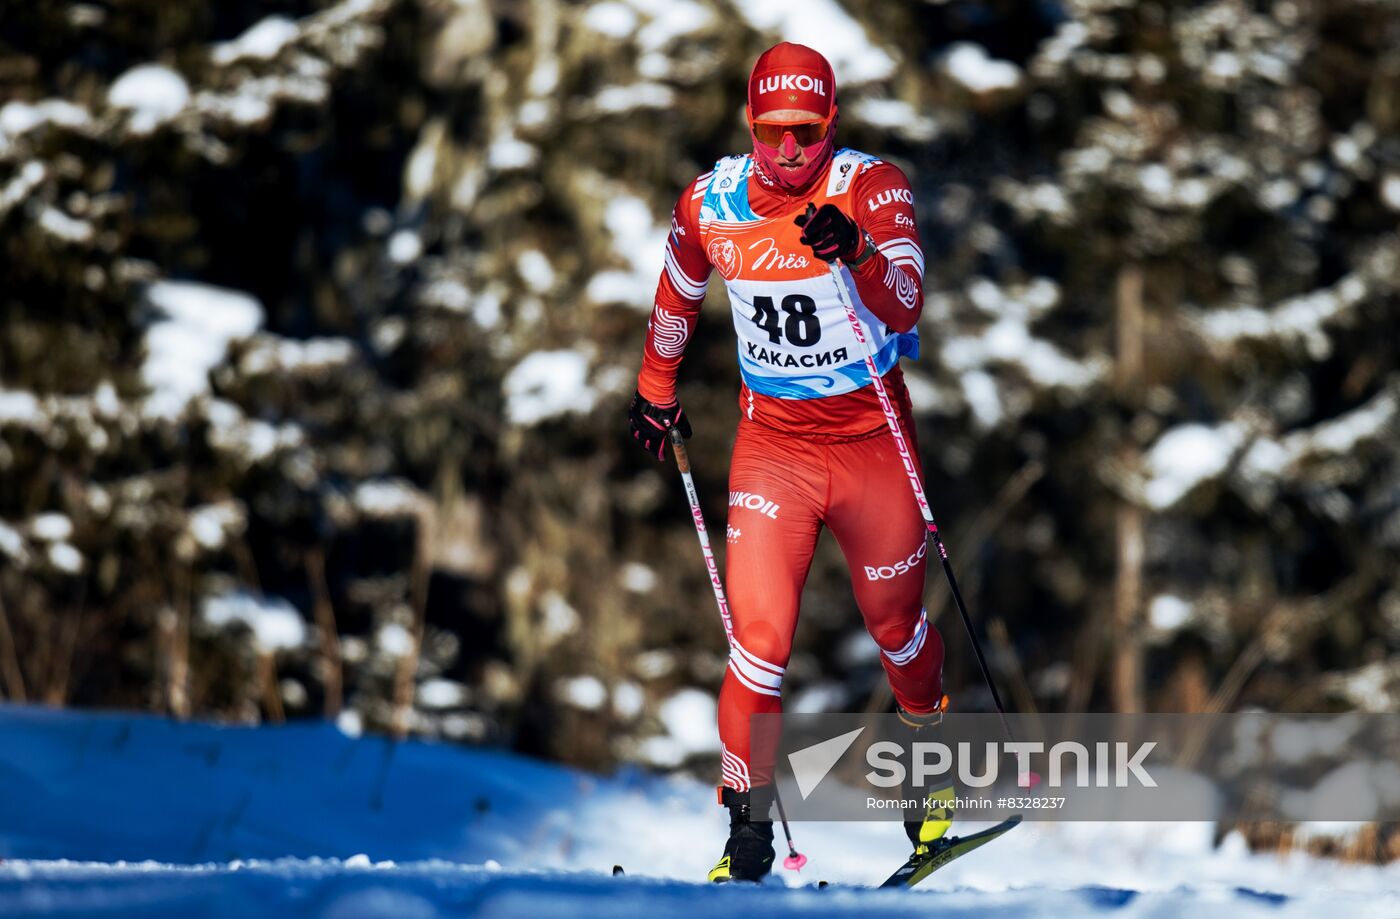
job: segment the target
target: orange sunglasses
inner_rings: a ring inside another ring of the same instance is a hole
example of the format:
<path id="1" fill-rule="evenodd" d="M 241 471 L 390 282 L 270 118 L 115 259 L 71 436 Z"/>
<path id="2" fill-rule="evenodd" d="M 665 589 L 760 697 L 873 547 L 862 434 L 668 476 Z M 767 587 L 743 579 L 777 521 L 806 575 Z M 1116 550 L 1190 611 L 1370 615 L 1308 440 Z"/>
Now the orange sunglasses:
<path id="1" fill-rule="evenodd" d="M 815 121 L 796 122 L 755 119 L 752 124 L 755 138 L 762 144 L 773 147 L 780 146 L 785 135 L 790 132 L 798 146 L 803 147 L 811 146 L 820 142 L 827 136 L 834 114 L 824 119 Z"/>

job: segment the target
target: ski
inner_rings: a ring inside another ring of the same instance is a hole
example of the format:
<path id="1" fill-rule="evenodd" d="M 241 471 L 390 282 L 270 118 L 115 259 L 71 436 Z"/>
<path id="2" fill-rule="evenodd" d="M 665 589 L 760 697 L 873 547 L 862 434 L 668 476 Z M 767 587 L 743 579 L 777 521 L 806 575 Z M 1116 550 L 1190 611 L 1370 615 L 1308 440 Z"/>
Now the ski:
<path id="1" fill-rule="evenodd" d="M 944 838 L 933 844 L 929 853 L 912 857 L 882 884 L 881 888 L 913 887 L 934 872 L 960 857 L 1003 835 L 1022 821 L 1021 815 L 1017 814 L 989 828 L 966 836 Z M 612 873 L 614 877 L 626 876 L 622 865 L 614 865 Z M 828 882 L 823 880 L 815 884 L 815 889 L 822 890 L 830 889 Z M 762 882 L 736 882 L 758 886 Z"/>
<path id="2" fill-rule="evenodd" d="M 927 854 L 913 856 L 881 885 L 882 888 L 903 887 L 912 887 L 943 866 L 1004 834 L 1021 822 L 1022 816 L 1017 814 L 990 828 L 962 837 L 949 837 L 936 841 Z"/>

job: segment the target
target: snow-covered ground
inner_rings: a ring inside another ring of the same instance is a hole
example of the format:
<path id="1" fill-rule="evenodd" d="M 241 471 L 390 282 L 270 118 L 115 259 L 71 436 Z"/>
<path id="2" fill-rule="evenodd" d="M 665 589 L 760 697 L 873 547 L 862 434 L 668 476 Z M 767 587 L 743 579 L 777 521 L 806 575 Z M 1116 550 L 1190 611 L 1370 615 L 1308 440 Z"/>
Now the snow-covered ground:
<path id="1" fill-rule="evenodd" d="M 714 888 L 698 882 L 722 845 L 723 819 L 708 786 L 628 770 L 606 780 L 496 752 L 345 736 L 327 724 L 253 729 L 174 724 L 157 718 L 2 707 L 0 716 L 0 916 L 550 916 L 726 916 L 752 911 L 768 916 L 1310 916 L 1400 916 L 1400 869 L 1357 866 L 1299 856 L 1250 855 L 1235 836 L 1213 849 L 1208 824 L 1028 824 L 947 868 L 916 892 L 868 890 L 902 859 L 905 843 L 896 824 L 798 824 L 796 839 L 811 861 L 800 877 L 790 874 L 762 888 Z M 627 866 L 626 878 L 610 877 L 617 863 Z M 826 891 L 810 888 L 818 878 L 832 882 Z"/>

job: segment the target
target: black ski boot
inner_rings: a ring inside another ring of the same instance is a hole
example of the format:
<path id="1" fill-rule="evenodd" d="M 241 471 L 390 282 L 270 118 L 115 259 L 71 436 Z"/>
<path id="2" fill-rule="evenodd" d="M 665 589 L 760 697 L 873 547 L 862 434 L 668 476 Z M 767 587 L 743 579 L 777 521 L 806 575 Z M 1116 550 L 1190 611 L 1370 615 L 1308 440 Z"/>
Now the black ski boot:
<path id="1" fill-rule="evenodd" d="M 774 832 L 772 820 L 752 819 L 756 816 L 767 816 L 772 799 L 772 788 L 756 788 L 749 792 L 740 792 L 726 787 L 721 789 L 720 802 L 730 810 L 730 834 L 721 859 L 709 873 L 708 878 L 711 882 L 722 883 L 732 881 L 760 882 L 771 871 L 775 853 L 773 845 Z"/>

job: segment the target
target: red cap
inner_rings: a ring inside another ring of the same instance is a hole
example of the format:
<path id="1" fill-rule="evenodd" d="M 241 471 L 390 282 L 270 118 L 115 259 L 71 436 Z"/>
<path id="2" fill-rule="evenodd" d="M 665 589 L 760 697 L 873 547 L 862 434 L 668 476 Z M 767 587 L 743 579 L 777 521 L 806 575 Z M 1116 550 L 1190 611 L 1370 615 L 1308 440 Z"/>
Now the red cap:
<path id="1" fill-rule="evenodd" d="M 748 103 L 751 118 L 758 118 L 771 111 L 793 109 L 812 111 L 825 118 L 835 107 L 835 81 L 831 65 L 820 53 L 804 45 L 784 42 L 772 47 L 759 56 L 750 75 L 748 86 Z"/>

